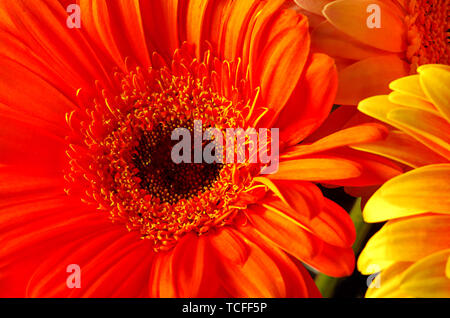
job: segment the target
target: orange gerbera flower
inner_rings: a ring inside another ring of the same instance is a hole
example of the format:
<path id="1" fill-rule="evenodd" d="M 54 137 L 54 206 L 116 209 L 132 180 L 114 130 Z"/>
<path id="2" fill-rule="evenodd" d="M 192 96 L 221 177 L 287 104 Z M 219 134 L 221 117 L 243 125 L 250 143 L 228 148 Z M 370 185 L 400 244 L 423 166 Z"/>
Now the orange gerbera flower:
<path id="1" fill-rule="evenodd" d="M 352 127 L 321 139 L 297 145 L 322 123 L 330 111 L 337 88 L 337 76 L 333 60 L 324 54 L 310 54 L 307 19 L 290 8 L 292 3 L 284 1 L 84 1 L 80 1 L 82 27 L 70 29 L 66 25 L 68 1 L 30 1 L 4 0 L 0 5 L 0 247 L 0 296 L 75 296 L 177 297 L 318 296 L 317 289 L 300 261 L 334 277 L 353 272 L 354 258 L 351 248 L 355 235 L 352 223 L 345 210 L 324 197 L 314 182 L 352 186 L 378 184 L 400 173 L 396 166 L 369 154 L 359 157 L 347 145 L 385 138 L 386 129 L 376 123 Z M 170 130 L 189 126 L 196 118 L 213 127 L 280 127 L 280 164 L 277 174 L 260 175 L 258 164 L 205 164 L 175 165 L 169 160 Z M 81 288 L 68 288 L 66 268 L 72 263 L 81 268 Z"/>
<path id="2" fill-rule="evenodd" d="M 381 280 L 366 292 L 368 297 L 450 297 L 450 119 L 450 66 L 440 65 L 423 65 L 418 68 L 419 75 L 413 75 L 393 81 L 390 86 L 393 91 L 389 96 L 375 96 L 361 102 L 358 107 L 361 111 L 394 127 L 386 140 L 367 145 L 360 145 L 356 148 L 391 158 L 415 169 L 388 181 L 370 198 L 363 212 L 365 221 L 378 222 L 389 220 L 378 233 L 370 239 L 358 260 L 358 269 L 366 275 L 381 270 Z"/>
<path id="3" fill-rule="evenodd" d="M 357 105 L 359 101 L 370 96 L 388 93 L 387 89 L 389 82 L 401 77 L 415 73 L 418 65 L 433 63 L 450 64 L 450 60 L 448 39 L 450 26 L 449 13 L 449 0 L 296 0 L 297 4 L 309 15 L 312 26 L 312 45 L 313 49 L 327 54 L 335 58 L 339 71 L 339 88 L 336 100 L 336 104 L 347 105 Z"/>

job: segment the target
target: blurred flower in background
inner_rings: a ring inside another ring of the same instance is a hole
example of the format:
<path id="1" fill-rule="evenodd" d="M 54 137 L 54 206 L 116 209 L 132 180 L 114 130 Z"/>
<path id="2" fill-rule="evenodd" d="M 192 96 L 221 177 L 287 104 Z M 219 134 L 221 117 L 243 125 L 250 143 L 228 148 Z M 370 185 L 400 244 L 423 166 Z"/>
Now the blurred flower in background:
<path id="1" fill-rule="evenodd" d="M 401 77 L 415 73 L 418 65 L 429 63 L 449 64 L 450 60 L 448 40 L 450 25 L 449 14 L 450 6 L 448 0 L 438 0 L 434 1 L 424 0 L 295 0 L 309 19 L 312 31 L 312 50 L 326 53 L 335 59 L 339 70 L 339 88 L 335 103 L 341 105 L 357 105 L 359 101 L 370 96 L 388 93 L 387 89 L 389 82 Z M 373 26 L 371 20 L 378 18 L 372 15 L 379 15 L 379 27 Z"/>
<path id="2" fill-rule="evenodd" d="M 378 288 L 372 285 L 367 292 L 366 297 L 450 297 L 450 125 L 450 65 L 423 65 L 418 68 L 418 75 L 412 75 L 395 80 L 389 85 L 393 92 L 388 95 L 370 97 L 360 102 L 358 108 L 362 112 L 390 125 L 390 132 L 386 140 L 380 141 L 365 145 L 359 145 L 355 148 L 390 158 L 404 164 L 412 170 L 390 180 L 383 185 L 368 201 L 363 212 L 364 219 L 368 222 L 388 222 L 368 242 L 358 259 L 358 269 L 364 274 L 372 274 L 374 268 L 382 269 Z"/>

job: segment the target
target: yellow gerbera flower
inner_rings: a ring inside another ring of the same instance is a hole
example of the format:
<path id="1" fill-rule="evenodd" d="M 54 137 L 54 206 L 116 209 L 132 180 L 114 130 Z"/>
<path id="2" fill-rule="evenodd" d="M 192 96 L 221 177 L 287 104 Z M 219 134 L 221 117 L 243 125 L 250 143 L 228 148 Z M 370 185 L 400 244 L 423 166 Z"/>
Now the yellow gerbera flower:
<path id="1" fill-rule="evenodd" d="M 401 77 L 416 73 L 416 69 L 418 65 L 433 63 L 449 64 L 449 52 L 450 48 L 448 40 L 450 0 L 295 0 L 303 13 L 308 15 L 312 31 L 311 44 L 313 50 L 323 52 L 333 57 L 336 61 L 339 72 L 339 88 L 335 104 L 348 105 L 355 105 L 363 99 L 371 96 L 388 93 L 387 88 L 389 82 Z"/>
<path id="2" fill-rule="evenodd" d="M 378 154 L 398 161 L 414 169 L 387 182 L 369 199 L 362 213 L 366 222 L 378 222 L 387 221 L 383 228 L 370 239 L 359 257 L 358 268 L 363 274 L 371 274 L 381 270 L 380 280 L 372 284 L 367 292 L 366 297 L 450 297 L 450 125 L 450 66 L 442 65 L 423 65 L 418 68 L 418 75 L 412 75 L 393 81 L 389 87 L 394 91 L 388 95 L 370 97 L 360 102 L 358 109 L 364 113 L 390 125 L 392 130 L 386 140 L 372 144 L 358 145 L 358 149 Z"/>

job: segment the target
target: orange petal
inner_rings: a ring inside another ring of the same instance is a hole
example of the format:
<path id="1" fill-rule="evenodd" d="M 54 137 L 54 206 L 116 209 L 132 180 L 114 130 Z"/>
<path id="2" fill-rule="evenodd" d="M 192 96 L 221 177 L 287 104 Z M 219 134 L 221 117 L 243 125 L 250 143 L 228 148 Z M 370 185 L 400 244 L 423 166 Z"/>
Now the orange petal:
<path id="1" fill-rule="evenodd" d="M 306 18 L 294 17 L 296 19 L 300 19 L 295 27 L 287 29 L 280 33 L 270 42 L 262 53 L 257 69 L 261 71 L 256 74 L 256 79 L 260 79 L 262 95 L 267 105 L 271 111 L 271 117 L 276 118 L 283 108 L 297 85 L 308 57 L 309 53 L 309 44 L 310 42 Z M 265 125 L 271 127 L 270 122 Z"/>
<path id="2" fill-rule="evenodd" d="M 306 10 L 314 13 L 318 15 L 322 15 L 322 11 L 325 5 L 335 0 L 295 0 L 296 4 L 300 6 L 302 8 Z"/>
<path id="3" fill-rule="evenodd" d="M 60 177 L 42 176 L 32 174 L 31 171 L 23 170 L 22 167 L 8 166 L 0 164 L 0 207 L 9 206 L 16 200 L 24 199 L 46 194 L 46 198 L 52 197 L 48 193 L 54 193 L 63 187 L 63 182 Z"/>
<path id="4" fill-rule="evenodd" d="M 25 171 L 29 171 L 34 174 L 60 175 L 67 162 L 67 158 L 64 152 L 65 151 L 64 140 L 41 129 L 31 124 L 20 122 L 4 116 L 0 116 L 0 163 L 19 166 L 23 166 Z"/>
<path id="5" fill-rule="evenodd" d="M 313 184 L 308 182 L 279 180 L 272 180 L 262 177 L 255 177 L 254 181 L 260 182 L 265 185 L 288 206 L 294 210 L 308 217 L 312 217 L 318 213 L 323 207 L 323 197 L 319 188 Z"/>
<path id="6" fill-rule="evenodd" d="M 274 225 L 266 227 L 267 223 L 275 220 L 274 215 L 278 215 L 273 213 L 275 209 L 270 209 L 271 214 L 265 213 L 264 217 L 269 216 L 267 220 L 259 224 L 264 225 L 260 235 L 263 235 L 263 239 L 267 238 L 294 256 L 301 259 L 304 262 L 327 275 L 339 277 L 348 275 L 353 272 L 354 266 L 354 254 L 350 247 L 346 248 L 338 247 L 316 239 L 304 237 L 301 241 L 292 240 L 286 231 L 286 237 L 281 236 L 283 231 L 280 233 L 281 228 L 275 229 L 280 235 L 276 235 L 271 229 Z M 314 248 L 308 252 L 305 245 L 303 250 L 300 242 L 308 242 L 312 243 Z M 298 233 L 298 229 L 292 228 L 295 232 L 293 237 L 298 238 L 302 237 L 308 232 Z M 281 226 L 285 229 L 287 224 L 283 221 Z M 262 221 L 263 217 L 256 217 L 258 222 Z M 255 212 L 265 211 L 259 208 Z M 255 213 L 251 215 L 254 218 L 257 214 Z M 259 226 L 255 228 L 259 233 Z"/>
<path id="7" fill-rule="evenodd" d="M 33 274 L 29 279 L 27 290 L 28 297 L 67 297 L 71 290 L 67 288 L 65 281 L 67 274 L 66 269 L 68 264 L 77 264 L 82 268 L 90 259 L 94 258 L 106 246 L 112 245 L 119 240 L 122 235 L 121 231 L 108 231 L 102 230 L 96 232 L 95 238 L 92 234 L 81 237 L 74 241 L 63 244 L 54 245 L 46 259 L 36 266 Z M 96 281 L 84 280 L 84 276 L 82 286 L 87 288 Z M 76 249 L 77 244 L 83 244 L 83 249 Z M 82 274 L 86 273 L 82 269 Z M 33 264 L 30 261 L 29 265 Z M 59 268 L 61 270 L 54 270 Z"/>
<path id="8" fill-rule="evenodd" d="M 347 212 L 333 202 L 323 197 L 323 202 L 321 209 L 316 208 L 315 216 L 311 218 L 301 211 L 294 210 L 281 201 L 276 198 L 265 198 L 261 203 L 263 207 L 269 210 L 281 215 L 283 214 L 292 219 L 292 222 L 314 234 L 319 239 L 332 245 L 342 247 L 347 247 L 351 246 L 355 237 L 355 233 L 354 226 Z"/>
<path id="9" fill-rule="evenodd" d="M 10 195 L 9 199 L 2 199 L 0 207 L 1 214 L 0 217 L 0 229 L 3 235 L 7 235 L 9 231 L 16 231 L 22 227 L 33 221 L 37 222 L 41 220 L 47 221 L 52 220 L 57 223 L 57 217 L 51 218 L 52 214 L 53 216 L 60 211 L 66 209 L 69 203 L 65 195 L 58 191 L 43 188 L 41 189 L 37 188 L 35 192 L 31 194 L 20 195 L 22 193 L 16 193 L 15 195 L 19 194 L 23 199 L 18 201 L 17 197 Z M 66 218 L 70 218 L 72 216 L 66 213 Z M 2 190 L 1 194 L 4 194 Z"/>
<path id="10" fill-rule="evenodd" d="M 55 87 L 54 87 L 37 74 L 32 72 L 17 62 L 2 57 L 0 60 L 0 76 L 2 80 L 0 83 L 0 102 L 12 110 L 26 117 L 36 118 L 38 121 L 42 121 L 48 125 L 60 126 L 65 124 L 64 115 L 76 107 L 74 103 L 65 96 Z M 58 132 L 64 134 L 64 129 L 58 128 Z"/>
<path id="11" fill-rule="evenodd" d="M 225 6 L 224 15 L 222 18 L 225 22 L 220 37 L 219 52 L 223 52 L 223 58 L 231 61 L 237 59 L 241 54 L 243 39 L 246 34 L 250 17 L 254 14 L 257 9 L 259 4 L 258 1 L 252 0 L 248 1 L 234 2 Z"/>
<path id="12" fill-rule="evenodd" d="M 147 67 L 151 66 L 149 52 L 155 50 L 147 45 L 145 35 L 141 7 L 139 1 L 128 0 L 117 2 L 107 2 L 108 9 L 103 13 L 99 3 L 95 6 L 96 10 L 93 13 L 98 33 L 103 37 L 109 27 L 111 28 L 111 34 L 116 36 L 113 39 L 116 44 L 121 56 L 126 57 L 132 57 L 143 67 Z"/>
<path id="13" fill-rule="evenodd" d="M 235 231 L 225 228 L 216 234 L 213 234 L 209 237 L 211 245 L 214 247 L 219 257 L 231 262 L 241 265 L 245 263 L 248 258 L 250 252 L 249 248 L 242 237 Z"/>
<path id="14" fill-rule="evenodd" d="M 349 247 L 345 248 L 339 247 L 325 243 L 324 244 L 319 254 L 311 258 L 302 260 L 306 263 L 311 266 L 315 269 L 329 276 L 337 277 L 341 277 L 350 275 L 353 273 L 355 265 L 355 257 L 352 248 Z"/>
<path id="15" fill-rule="evenodd" d="M 173 252 L 160 252 L 155 258 L 152 265 L 150 278 L 149 281 L 149 293 L 151 297 L 157 297 L 172 298 L 177 297 L 175 286 L 175 280 L 173 274 L 172 268 L 173 260 Z"/>
<path id="16" fill-rule="evenodd" d="M 329 244 L 341 247 L 351 247 L 355 240 L 356 236 L 354 225 L 348 213 L 341 207 L 333 201 L 325 198 L 325 204 L 323 209 L 317 217 L 313 219 L 310 226 L 319 237 Z"/>
<path id="17" fill-rule="evenodd" d="M 102 227 L 96 226 L 95 232 L 85 231 L 86 222 L 80 221 L 78 228 L 67 229 L 65 235 L 56 236 L 46 240 L 45 249 L 41 251 L 41 243 L 32 245 L 27 254 L 33 254 L 35 250 L 47 257 L 37 266 L 38 269 L 33 276 L 27 290 L 27 297 L 83 297 L 105 297 L 110 296 L 120 288 L 120 284 L 128 279 L 130 270 L 122 268 L 129 266 L 138 271 L 136 259 L 140 259 L 149 266 L 147 255 L 151 254 L 149 242 L 137 241 L 134 233 L 128 233 L 123 228 L 110 226 Z M 82 280 L 81 284 L 86 287 L 79 289 L 67 289 L 64 278 L 67 278 L 66 268 L 68 264 L 79 264 L 82 270 Z M 79 252 L 72 243 L 83 244 L 86 248 Z M 105 231 L 114 231 L 118 234 L 104 237 Z M 68 233 L 73 230 L 78 236 L 74 237 Z M 109 278 L 111 284 L 104 284 Z M 146 287 L 140 280 L 142 289 Z M 91 235 L 98 232 L 98 237 Z M 119 270 L 120 275 L 114 271 Z M 60 271 L 54 270 L 60 267 Z M 30 262 L 30 266 L 35 264 Z"/>
<path id="18" fill-rule="evenodd" d="M 387 136 L 388 130 L 385 126 L 375 123 L 369 123 L 340 130 L 315 142 L 310 145 L 303 145 L 303 144 L 289 148 L 281 155 L 281 159 L 294 159 L 306 155 L 336 148 L 369 142 L 374 142 L 383 139 Z"/>
<path id="19" fill-rule="evenodd" d="M 409 71 L 409 65 L 399 58 L 390 56 L 379 56 L 365 59 L 355 63 L 339 72 L 339 87 L 335 103 L 343 105 L 355 105 L 360 101 L 367 97 L 389 93 L 388 85 L 392 81 L 398 78 L 408 75 Z"/>
<path id="20" fill-rule="evenodd" d="M 178 0 L 158 0 L 154 1 L 140 1 L 139 4 L 144 33 L 146 36 L 147 46 L 155 49 L 153 50 L 165 58 L 170 58 L 175 50 L 180 47 L 180 41 L 179 26 L 181 28 L 179 21 L 181 18 L 178 13 L 181 6 Z"/>
<path id="21" fill-rule="evenodd" d="M 345 33 L 340 31 L 333 26 L 328 20 L 315 27 L 311 36 L 312 41 L 311 42 L 312 47 L 320 52 L 323 52 L 333 57 L 354 60 L 360 60 L 375 56 L 388 55 L 396 56 L 392 53 L 378 49 L 372 46 L 361 43 Z"/>
<path id="22" fill-rule="evenodd" d="M 142 276 L 148 273 L 148 269 L 151 264 L 152 257 L 148 257 L 152 254 L 149 243 L 145 248 L 140 244 L 128 244 L 130 245 L 119 251 L 108 259 L 114 262 L 107 267 L 103 267 L 101 271 L 95 273 L 94 278 L 90 284 L 85 287 L 82 291 L 81 297 L 87 298 L 110 297 L 117 295 L 129 297 L 133 294 L 139 296 L 146 288 L 146 281 L 142 282 L 142 277 L 136 277 L 136 273 L 140 272 Z M 123 294 L 129 287 L 133 284 L 138 288 L 131 294 Z M 76 297 L 77 292 L 76 289 L 72 289 L 72 293 L 68 297 Z M 87 270 L 87 266 L 82 268 L 83 275 Z"/>
<path id="23" fill-rule="evenodd" d="M 79 237 L 96 229 L 100 230 L 112 226 L 107 223 L 107 219 L 100 218 L 92 213 L 88 214 L 84 213 L 79 216 L 74 216 L 76 211 L 71 211 L 67 208 L 65 209 L 73 215 L 61 217 L 61 210 L 53 210 L 51 214 L 45 211 L 46 215 L 35 220 L 24 224 L 19 228 L 10 229 L 0 237 L 0 241 L 3 247 L 4 247 L 0 253 L 2 265 L 6 263 L 12 262 L 21 257 L 34 248 L 38 249 L 39 247 L 44 246 L 48 249 L 49 242 L 57 240 L 63 240 L 67 238 L 73 240 L 77 238 L 72 234 L 78 232 Z M 73 230 L 73 233 L 68 232 Z"/>
<path id="24" fill-rule="evenodd" d="M 36 53 L 32 52 L 28 46 L 19 39 L 9 33 L 4 32 L 0 32 L 0 43 L 2 43 L 2 55 L 14 61 L 20 61 L 20 65 L 21 65 L 34 74 L 39 74 L 40 77 L 44 79 L 50 84 L 55 87 L 66 96 L 74 96 L 74 90 L 82 86 L 82 84 L 69 74 L 58 74 L 51 65 L 46 64 Z"/>
<path id="25" fill-rule="evenodd" d="M 323 54 L 312 54 L 305 67 L 305 71 L 294 90 L 291 96 L 273 126 L 280 128 L 280 140 L 288 145 L 296 144 L 302 140 L 323 123 L 330 111 L 332 107 L 337 89 L 337 72 L 333 60 L 329 57 Z"/>
<path id="26" fill-rule="evenodd" d="M 330 156 L 322 156 L 319 158 L 313 158 L 289 160 L 280 162 L 279 169 L 277 173 L 269 175 L 268 178 L 272 180 L 305 180 L 310 181 L 333 180 L 337 180 L 349 178 L 355 178 L 361 175 L 360 166 L 356 163 L 346 159 L 340 158 L 334 158 Z"/>
<path id="27" fill-rule="evenodd" d="M 374 47 L 380 49 L 392 52 L 401 52 L 405 50 L 407 45 L 406 40 L 406 27 L 396 7 L 385 2 L 377 0 L 336 0 L 325 6 L 323 13 L 329 22 L 335 26 L 339 30 L 349 35 L 363 43 Z M 367 20 L 371 14 L 367 12 L 367 8 L 374 4 L 380 6 L 381 24 L 381 28 L 369 28 L 367 24 Z"/>
<path id="28" fill-rule="evenodd" d="M 274 1 L 263 2 L 257 1 L 260 7 L 257 14 L 251 16 L 247 33 L 243 43 L 243 52 L 242 57 L 243 65 L 243 69 L 247 69 L 249 67 L 251 81 L 256 80 L 254 75 L 259 72 L 256 68 L 262 52 L 267 45 L 269 45 L 268 38 L 273 39 L 280 30 L 276 25 L 287 25 L 284 23 L 277 23 L 279 19 L 283 20 L 289 17 L 289 15 L 281 14 L 277 14 L 285 3 L 285 0 L 272 0 Z M 216 19 L 219 26 L 221 18 L 219 15 Z M 214 42 L 214 36 L 210 39 Z M 275 28 L 278 32 L 273 32 Z M 295 22 L 291 20 L 290 23 Z M 218 2 L 220 5 L 221 1 Z"/>
<path id="29" fill-rule="evenodd" d="M 85 13 L 82 18 L 83 29 L 89 36 L 92 42 L 96 43 L 98 47 L 111 57 L 117 65 L 125 69 L 124 61 L 126 57 L 132 57 L 138 63 L 144 67 L 151 67 L 149 52 L 155 51 L 152 47 L 148 50 L 144 32 L 140 4 L 136 1 L 129 0 L 118 2 L 94 2 L 87 0 L 81 0 L 80 3 L 81 12 Z"/>
<path id="30" fill-rule="evenodd" d="M 0 9 L 1 22 L 0 28 L 13 34 L 27 45 L 29 50 L 39 55 L 48 57 L 46 66 L 52 70 L 67 83 L 74 83 L 74 89 L 81 87 L 88 87 L 97 79 L 106 85 L 109 83 L 108 76 L 104 66 L 112 67 L 112 63 L 108 57 L 93 49 L 82 32 L 74 32 L 66 26 L 67 13 L 61 4 L 55 1 L 49 1 L 41 3 L 5 0 Z"/>
<path id="31" fill-rule="evenodd" d="M 348 174 L 346 176 L 340 179 L 337 178 L 329 172 L 332 178 L 329 177 L 325 174 L 319 176 L 326 179 L 319 180 L 321 183 L 330 185 L 351 186 L 369 186 L 378 185 L 400 174 L 402 171 L 399 167 L 390 161 L 384 158 L 367 153 L 365 153 L 348 148 L 338 148 L 326 151 L 319 154 L 314 155 L 317 159 L 322 158 L 333 158 L 338 162 L 342 160 L 360 171 L 358 175 L 353 175 L 348 171 L 343 171 L 342 175 Z M 303 160 L 301 159 L 297 159 L 292 161 Z M 278 174 L 275 174 L 268 177 L 275 176 Z"/>
<path id="32" fill-rule="evenodd" d="M 450 199 L 448 195 L 450 188 L 450 164 L 437 164 L 419 168 L 399 176 L 387 182 L 370 198 L 365 207 L 363 212 L 364 218 L 367 222 L 379 222 L 395 218 L 427 212 L 446 213 L 450 213 Z"/>
<path id="33" fill-rule="evenodd" d="M 178 297 L 186 298 L 187 297 L 199 297 L 201 287 L 205 279 L 205 273 L 208 266 L 207 262 L 206 247 L 206 241 L 205 237 L 200 237 L 194 234 L 188 234 L 179 241 L 174 249 L 172 264 L 172 268 L 175 279 L 176 288 Z"/>
<path id="34" fill-rule="evenodd" d="M 310 30 L 314 30 L 314 28 L 315 28 L 323 22 L 325 21 L 325 18 L 321 15 L 316 14 L 301 8 L 298 8 L 297 11 L 303 15 L 308 18 L 309 26 Z"/>
<path id="35" fill-rule="evenodd" d="M 108 13 L 107 2 L 98 2 L 94 3 L 89 0 L 80 0 L 80 6 L 81 12 L 90 13 L 83 16 L 83 28 L 93 41 L 94 42 L 114 59 L 116 64 L 125 69 L 124 58 L 121 54 L 114 39 L 112 30 L 111 29 L 113 24 Z"/>
<path id="36" fill-rule="evenodd" d="M 238 265 L 234 263 L 218 264 L 221 279 L 225 288 L 232 297 L 256 297 L 260 298 L 269 297 L 286 297 L 286 284 L 284 280 L 279 278 L 283 277 L 278 265 L 269 253 L 250 241 L 249 242 L 249 256 L 244 265 Z"/>
<path id="37" fill-rule="evenodd" d="M 339 106 L 330 113 L 327 118 L 321 126 L 303 141 L 305 143 L 312 143 L 318 140 L 326 137 L 338 131 L 347 126 L 347 124 L 352 118 L 361 114 L 355 107 L 351 107 Z M 371 118 L 370 121 L 374 121 Z"/>
<path id="38" fill-rule="evenodd" d="M 205 32 L 202 31 L 205 29 L 211 32 L 211 25 L 208 25 L 207 19 L 213 8 L 212 9 L 211 1 L 207 0 L 194 0 L 187 3 L 186 24 L 186 38 L 189 43 L 195 44 L 196 51 L 197 57 L 201 57 L 201 48 L 203 44 Z M 217 12 L 222 12 L 221 8 L 216 8 Z"/>
<path id="39" fill-rule="evenodd" d="M 251 226 L 244 226 L 239 228 L 240 232 L 245 236 L 245 239 L 252 242 L 249 244 L 256 246 L 269 255 L 279 269 L 281 275 L 274 277 L 279 283 L 279 287 L 281 287 L 285 290 L 280 290 L 285 296 L 283 297 L 320 297 L 320 295 L 312 280 L 310 275 L 299 261 L 293 258 L 277 247 L 269 240 L 259 233 L 256 229 Z"/>
<path id="40" fill-rule="evenodd" d="M 307 257 L 310 257 L 320 250 L 321 242 L 311 233 L 289 216 L 274 209 L 268 209 L 261 206 L 255 206 L 250 209 L 247 214 L 255 229 L 269 239 L 275 244 L 290 254 L 301 260 Z"/>

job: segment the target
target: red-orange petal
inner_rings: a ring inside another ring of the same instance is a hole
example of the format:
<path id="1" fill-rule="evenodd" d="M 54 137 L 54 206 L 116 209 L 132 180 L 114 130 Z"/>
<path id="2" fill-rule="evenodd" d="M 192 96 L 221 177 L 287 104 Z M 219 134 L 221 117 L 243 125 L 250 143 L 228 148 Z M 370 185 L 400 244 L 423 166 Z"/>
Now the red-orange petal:
<path id="1" fill-rule="evenodd" d="M 287 145 L 294 145 L 302 140 L 323 123 L 331 110 L 337 90 L 337 71 L 333 60 L 329 57 L 323 54 L 316 53 L 311 55 L 307 63 L 303 74 L 293 92 L 273 126 L 280 129 L 280 138 L 281 142 Z"/>
<path id="2" fill-rule="evenodd" d="M 288 206 L 295 211 L 309 218 L 316 216 L 319 211 L 323 208 L 324 203 L 323 196 L 320 190 L 317 186 L 310 182 L 283 180 L 273 180 L 262 177 L 257 177 L 253 179 L 265 185 Z"/>
<path id="3" fill-rule="evenodd" d="M 281 156 L 282 159 L 294 159 L 303 156 L 328 150 L 341 147 L 356 145 L 362 143 L 366 143 L 373 142 L 384 139 L 388 133 L 388 129 L 383 125 L 375 123 L 368 123 L 340 130 L 313 143 L 309 145 L 305 145 L 301 144 L 287 149 Z"/>
<path id="4" fill-rule="evenodd" d="M 339 180 L 359 177 L 361 174 L 361 166 L 355 161 L 348 160 L 344 158 L 340 158 L 324 155 L 319 156 L 283 161 L 280 162 L 278 172 L 267 176 L 272 180 L 305 180 L 309 181 L 334 180 Z"/>
<path id="5" fill-rule="evenodd" d="M 276 118 L 283 108 L 297 85 L 308 57 L 309 53 L 309 42 L 310 42 L 306 18 L 299 16 L 292 16 L 292 18 L 298 20 L 296 26 L 282 31 L 270 42 L 262 53 L 258 63 L 256 76 L 254 82 L 259 82 L 261 86 L 261 92 L 265 102 L 270 111 L 271 118 Z M 264 125 L 270 127 L 273 119 Z"/>

